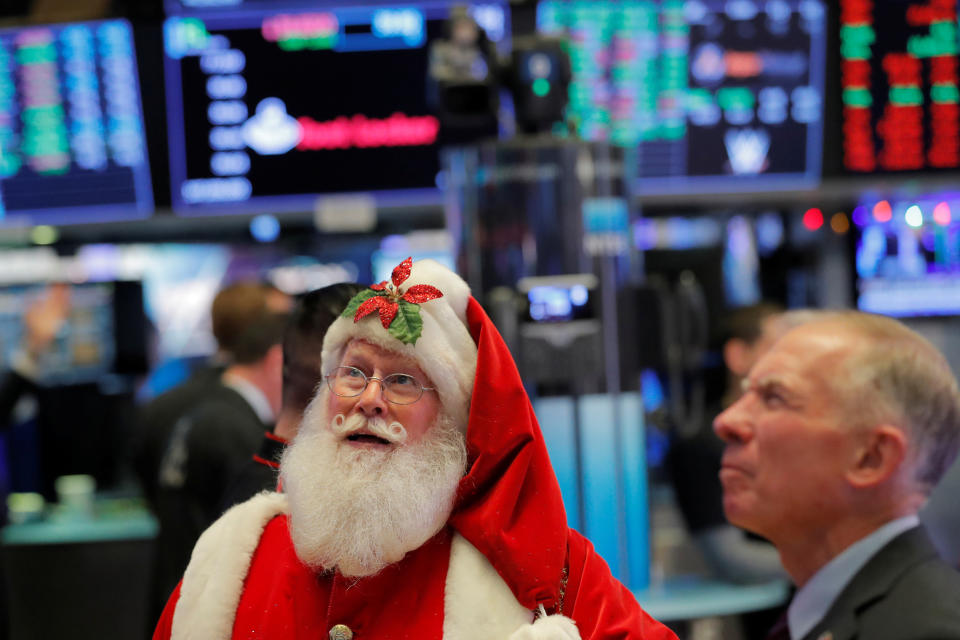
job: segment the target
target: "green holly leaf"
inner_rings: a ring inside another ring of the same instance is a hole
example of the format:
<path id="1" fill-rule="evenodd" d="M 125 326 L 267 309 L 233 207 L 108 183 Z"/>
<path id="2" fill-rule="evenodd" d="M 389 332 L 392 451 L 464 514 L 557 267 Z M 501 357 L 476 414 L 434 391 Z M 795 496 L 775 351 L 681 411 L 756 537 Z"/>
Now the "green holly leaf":
<path id="1" fill-rule="evenodd" d="M 376 291 L 369 289 L 364 289 L 364 290 L 355 295 L 349 302 L 341 315 L 343 317 L 353 319 L 359 306 L 368 299 L 377 296 L 384 296 L 385 293 Z"/>
<path id="2" fill-rule="evenodd" d="M 423 323 L 420 314 L 420 305 L 402 300 L 400 300 L 397 314 L 390 326 L 389 333 L 402 342 L 408 344 L 415 344 L 417 340 L 421 335 Z"/>

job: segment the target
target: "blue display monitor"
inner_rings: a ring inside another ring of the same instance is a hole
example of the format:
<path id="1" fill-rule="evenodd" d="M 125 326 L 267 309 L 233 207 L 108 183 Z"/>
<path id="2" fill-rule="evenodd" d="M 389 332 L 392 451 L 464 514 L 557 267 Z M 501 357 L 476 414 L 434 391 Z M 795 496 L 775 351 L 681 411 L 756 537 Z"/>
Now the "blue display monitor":
<path id="1" fill-rule="evenodd" d="M 898 317 L 960 315 L 960 193 L 954 192 L 901 200 L 866 199 L 853 211 L 856 231 L 857 303 L 861 310 Z"/>
<path id="2" fill-rule="evenodd" d="M 141 374 L 147 370 L 147 333 L 143 311 L 143 296 L 141 283 L 132 281 L 115 281 L 62 285 L 67 287 L 68 311 L 62 325 L 49 346 L 38 358 L 38 383 L 45 386 L 96 382 L 109 373 Z M 0 286 L 0 368 L 7 368 L 16 358 L 25 336 L 25 312 L 51 294 L 48 284 L 30 283 Z"/>
<path id="3" fill-rule="evenodd" d="M 46 25 L 0 30 L 0 226 L 27 226 L 40 223 L 65 224 L 106 221 L 144 217 L 153 213 L 153 203 L 132 30 L 125 20 L 110 20 L 57 25 Z"/>
<path id="4" fill-rule="evenodd" d="M 428 106 L 427 87 L 428 52 L 431 42 L 443 36 L 453 2 L 426 2 L 397 5 L 372 2 L 362 6 L 317 4 L 310 8 L 295 5 L 284 8 L 211 11 L 167 18 L 164 27 L 172 204 L 178 215 L 312 210 L 318 195 L 364 192 L 373 194 L 379 204 L 440 204 L 438 122 Z M 471 5 L 470 12 L 495 43 L 508 37 L 508 7 L 505 1 Z"/>
<path id="5" fill-rule="evenodd" d="M 827 18 L 824 0 L 704 0 L 630 3 L 586 0 L 543 0 L 538 5 L 537 26 L 542 33 L 566 36 L 573 74 L 565 124 L 586 140 L 608 140 L 635 152 L 633 186 L 638 194 L 709 192 L 810 188 L 817 185 L 821 174 Z"/>

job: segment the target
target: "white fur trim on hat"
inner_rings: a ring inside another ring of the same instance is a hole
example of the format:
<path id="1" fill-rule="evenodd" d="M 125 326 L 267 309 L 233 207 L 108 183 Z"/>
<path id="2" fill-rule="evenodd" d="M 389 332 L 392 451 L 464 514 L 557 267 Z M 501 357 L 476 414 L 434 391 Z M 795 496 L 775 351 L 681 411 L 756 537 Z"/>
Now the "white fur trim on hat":
<path id="1" fill-rule="evenodd" d="M 445 411 L 465 430 L 476 369 L 477 348 L 467 328 L 466 309 L 470 294 L 469 286 L 456 274 L 436 261 L 426 259 L 413 262 L 410 275 L 400 286 L 401 291 L 418 284 L 432 285 L 443 293 L 443 297 L 420 304 L 420 313 L 423 324 L 421 335 L 414 345 L 402 343 L 383 328 L 375 312 L 355 323 L 353 318 L 340 317 L 332 324 L 325 335 L 321 357 L 323 376 L 339 365 L 344 351 L 351 340 L 360 339 L 390 351 L 412 358 L 430 379 L 428 384 L 436 388 Z"/>

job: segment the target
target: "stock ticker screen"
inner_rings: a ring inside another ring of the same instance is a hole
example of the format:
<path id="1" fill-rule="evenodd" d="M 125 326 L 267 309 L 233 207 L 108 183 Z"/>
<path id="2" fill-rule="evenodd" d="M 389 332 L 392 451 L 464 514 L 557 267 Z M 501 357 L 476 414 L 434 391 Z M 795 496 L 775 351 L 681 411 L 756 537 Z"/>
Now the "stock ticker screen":
<path id="1" fill-rule="evenodd" d="M 542 0 L 537 10 L 538 31 L 565 36 L 573 70 L 566 124 L 585 140 L 606 140 L 634 151 L 636 157 L 634 187 L 639 194 L 813 187 L 820 179 L 824 99 L 824 75 L 827 17 L 823 0 L 663 0 L 659 2 L 607 2 Z"/>
<path id="2" fill-rule="evenodd" d="M 408 5 L 320 6 L 313 9 L 224 11 L 169 17 L 164 26 L 172 200 L 174 210 L 181 215 L 270 210 L 310 209 L 318 195 L 369 191 L 382 204 L 440 203 L 438 123 L 427 102 L 428 46 L 443 35 L 451 4 L 434 2 Z M 495 44 L 509 37 L 507 2 L 470 5 L 470 12 Z"/>
<path id="3" fill-rule="evenodd" d="M 843 121 L 843 165 L 848 172 L 861 173 L 960 168 L 960 93 L 958 71 L 957 0 L 840 0 L 840 44 Z"/>
<path id="4" fill-rule="evenodd" d="M 153 204 L 132 31 L 129 23 L 121 20 L 37 26 L 0 30 L 0 226 L 24 226 L 41 223 L 65 224 L 141 217 L 151 215 Z"/>

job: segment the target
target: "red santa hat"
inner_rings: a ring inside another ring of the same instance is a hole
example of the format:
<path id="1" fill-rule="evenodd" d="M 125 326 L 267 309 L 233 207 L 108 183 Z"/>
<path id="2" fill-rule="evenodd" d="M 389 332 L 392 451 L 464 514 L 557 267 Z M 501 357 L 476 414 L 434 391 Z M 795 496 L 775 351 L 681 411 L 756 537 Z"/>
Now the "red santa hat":
<path id="1" fill-rule="evenodd" d="M 433 260 L 407 260 L 394 269 L 390 282 L 382 282 L 357 295 L 326 333 L 321 357 L 324 376 L 337 366 L 349 341 L 357 338 L 413 358 L 435 385 L 445 410 L 467 428 L 468 472 L 461 482 L 450 524 L 489 560 L 523 606 L 533 609 L 543 604 L 550 612 L 559 605 L 563 570 L 566 560 L 568 530 L 561 495 L 537 421 L 510 352 L 496 328 L 460 277 Z"/>

